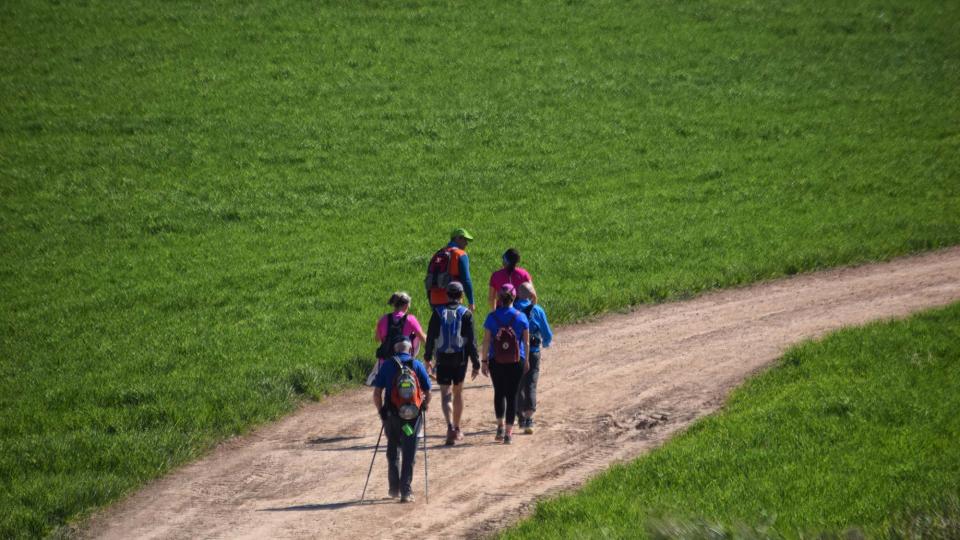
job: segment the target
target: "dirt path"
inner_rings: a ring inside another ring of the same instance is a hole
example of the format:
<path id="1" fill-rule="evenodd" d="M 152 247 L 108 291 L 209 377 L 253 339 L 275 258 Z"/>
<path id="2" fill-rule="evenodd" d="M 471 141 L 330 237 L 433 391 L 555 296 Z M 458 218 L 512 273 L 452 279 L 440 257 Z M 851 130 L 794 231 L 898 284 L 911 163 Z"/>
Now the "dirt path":
<path id="1" fill-rule="evenodd" d="M 894 317 L 960 300 L 960 247 L 883 264 L 836 270 L 708 294 L 693 300 L 642 308 L 629 314 L 608 316 L 597 322 L 558 329 L 555 345 L 544 353 L 537 434 L 516 436 L 513 446 L 493 445 L 492 390 L 484 378 L 466 389 L 465 445 L 442 447 L 442 416 L 435 407 L 428 417 L 430 504 L 423 502 L 423 461 L 420 453 L 413 487 L 419 498 L 413 507 L 386 501 L 386 462 L 379 454 L 368 493 L 374 504 L 357 505 L 379 428 L 368 389 L 353 391 L 304 407 L 296 413 L 249 436 L 226 442 L 205 458 L 180 469 L 89 521 L 85 534 L 100 538 L 307 538 L 476 537 L 493 531 L 527 514 L 537 498 L 576 486 L 614 461 L 634 457 L 662 443 L 670 435 L 719 408 L 730 390 L 756 371 L 767 366 L 790 345 L 845 326 Z M 567 399 L 577 387 L 589 389 L 577 403 Z"/>

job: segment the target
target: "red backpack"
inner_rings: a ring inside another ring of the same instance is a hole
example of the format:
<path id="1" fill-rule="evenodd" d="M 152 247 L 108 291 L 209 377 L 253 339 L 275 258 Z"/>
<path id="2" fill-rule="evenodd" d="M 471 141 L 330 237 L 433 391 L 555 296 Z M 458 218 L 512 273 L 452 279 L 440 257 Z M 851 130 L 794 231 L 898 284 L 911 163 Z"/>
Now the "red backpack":
<path id="1" fill-rule="evenodd" d="M 430 261 L 425 282 L 427 289 L 445 289 L 448 284 L 453 281 L 452 270 L 452 260 L 455 248 L 445 247 L 434 254 Z"/>
<path id="2" fill-rule="evenodd" d="M 509 322 L 505 325 L 498 319 L 494 315 L 494 319 L 500 326 L 494 338 L 494 361 L 498 364 L 511 364 L 518 363 L 520 360 L 518 337 L 513 329 L 513 325 L 516 320 L 518 312 L 514 311 Z"/>
<path id="3" fill-rule="evenodd" d="M 429 296 L 431 304 L 438 305 L 447 303 L 449 299 L 446 294 L 446 287 L 452 281 L 459 279 L 459 258 L 466 253 L 459 248 L 448 246 L 437 251 L 431 258 L 428 267 L 425 280 L 425 286 Z"/>
<path id="4" fill-rule="evenodd" d="M 394 378 L 390 395 L 390 402 L 402 420 L 413 420 L 419 415 L 424 396 L 419 379 L 413 368 L 413 363 L 405 364 L 395 356 L 393 360 L 397 363 L 399 371 Z"/>

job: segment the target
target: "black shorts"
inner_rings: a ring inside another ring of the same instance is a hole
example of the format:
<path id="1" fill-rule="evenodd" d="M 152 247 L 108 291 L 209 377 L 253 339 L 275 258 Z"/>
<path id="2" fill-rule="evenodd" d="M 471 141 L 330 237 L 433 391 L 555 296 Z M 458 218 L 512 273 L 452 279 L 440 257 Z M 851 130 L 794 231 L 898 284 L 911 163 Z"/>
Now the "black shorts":
<path id="1" fill-rule="evenodd" d="M 461 384 L 464 382 L 468 365 L 466 357 L 463 353 L 451 353 L 453 354 L 438 353 L 436 359 L 437 363 L 436 374 L 437 383 L 441 385 Z"/>

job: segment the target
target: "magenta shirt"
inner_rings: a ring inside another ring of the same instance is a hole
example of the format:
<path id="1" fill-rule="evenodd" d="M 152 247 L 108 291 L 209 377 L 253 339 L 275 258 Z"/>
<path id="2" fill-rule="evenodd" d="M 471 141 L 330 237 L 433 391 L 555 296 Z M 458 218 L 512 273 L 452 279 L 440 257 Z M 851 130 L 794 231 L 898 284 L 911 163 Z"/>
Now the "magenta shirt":
<path id="1" fill-rule="evenodd" d="M 392 316 L 394 322 L 404 316 L 404 312 L 397 311 L 390 314 L 386 314 L 380 318 L 377 325 L 376 332 L 376 339 L 381 342 L 386 338 L 387 330 L 387 317 Z M 407 320 L 403 329 L 403 334 L 408 336 L 415 333 L 419 334 L 423 332 L 420 324 L 413 314 L 408 314 Z M 417 351 L 419 344 L 419 339 L 415 336 L 412 342 L 413 352 Z"/>
<path id="2" fill-rule="evenodd" d="M 492 274 L 489 283 L 491 287 L 498 291 L 503 284 L 510 283 L 516 287 L 525 282 L 532 282 L 532 279 L 528 271 L 521 267 L 516 267 L 511 276 L 509 269 L 503 268 L 497 271 Z"/>

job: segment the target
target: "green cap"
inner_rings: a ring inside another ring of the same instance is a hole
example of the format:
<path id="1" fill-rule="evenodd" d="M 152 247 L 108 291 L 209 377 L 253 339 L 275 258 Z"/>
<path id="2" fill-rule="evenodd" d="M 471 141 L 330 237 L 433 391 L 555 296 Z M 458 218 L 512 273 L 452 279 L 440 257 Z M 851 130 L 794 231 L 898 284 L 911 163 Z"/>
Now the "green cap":
<path id="1" fill-rule="evenodd" d="M 473 240 L 473 238 L 467 230 L 463 228 L 457 228 L 452 231 L 450 238 L 453 239 L 458 237 L 462 237 L 468 240 Z"/>

